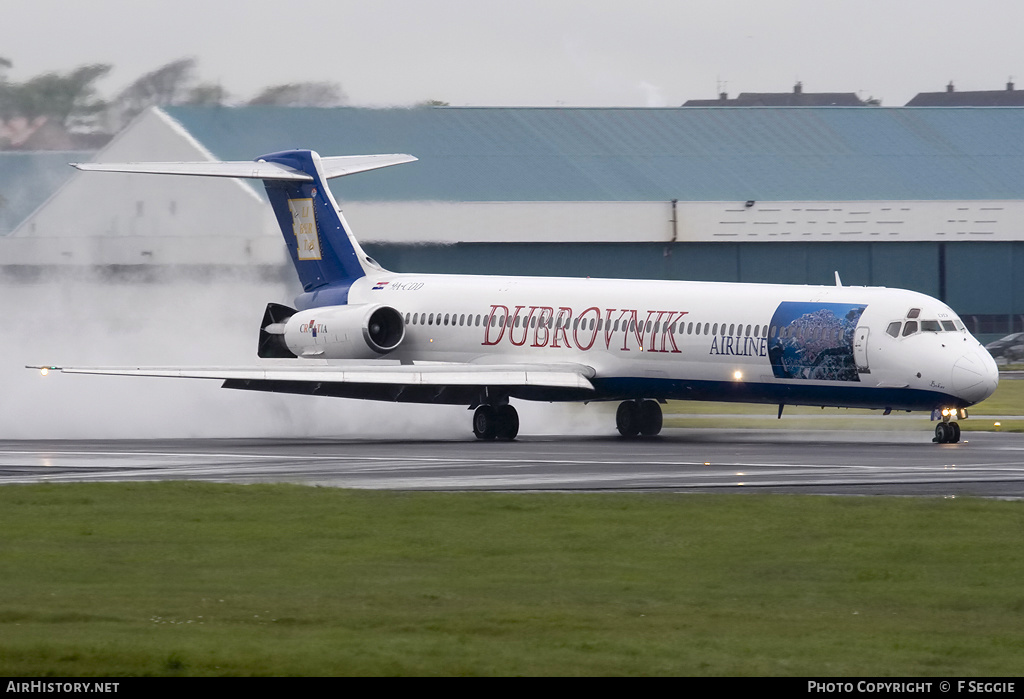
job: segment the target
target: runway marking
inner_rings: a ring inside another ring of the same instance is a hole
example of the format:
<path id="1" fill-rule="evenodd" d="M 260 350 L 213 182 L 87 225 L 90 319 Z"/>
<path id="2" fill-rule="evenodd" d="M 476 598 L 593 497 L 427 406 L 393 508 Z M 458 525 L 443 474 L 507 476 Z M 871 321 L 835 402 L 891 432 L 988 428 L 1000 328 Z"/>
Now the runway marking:
<path id="1" fill-rule="evenodd" d="M 807 463 L 744 460 L 744 455 L 760 455 L 758 442 L 683 444 L 681 448 L 710 457 L 681 460 L 666 452 L 678 450 L 673 442 L 645 442 L 590 445 L 589 450 L 606 454 L 595 458 L 572 458 L 567 454 L 576 448 L 563 443 L 526 440 L 506 445 L 453 444 L 458 455 L 405 455 L 400 452 L 410 446 L 400 444 L 329 442 L 309 446 L 325 453 L 294 453 L 304 445 L 277 442 L 264 445 L 252 441 L 252 452 L 234 449 L 177 451 L 107 447 L 97 451 L 80 448 L 32 450 L 19 443 L 15 449 L 0 449 L 0 484 L 188 479 L 221 482 L 287 482 L 366 489 L 429 490 L 491 489 L 553 491 L 662 490 L 666 491 L 787 489 L 793 492 L 835 489 L 875 492 L 888 486 L 907 486 L 921 493 L 965 491 L 956 484 L 1024 483 L 1024 464 L 1019 460 L 958 464 L 953 461 L 1022 451 L 1016 447 L 992 446 L 978 451 L 952 445 L 945 447 L 912 446 L 906 453 L 912 463 L 863 463 L 867 456 L 846 444 L 825 454 L 830 463 L 814 463 L 822 443 L 794 442 L 796 451 L 772 447 L 779 455 L 808 455 Z M 608 457 L 607 453 L 628 452 L 635 445 L 647 453 Z M 452 443 L 430 443 L 421 449 L 453 449 Z M 1022 489 L 1012 485 L 999 491 L 1017 495 Z M 259 453 L 277 448 L 287 449 L 289 453 Z M 899 460 L 899 453 L 889 449 L 885 455 Z M 328 453 L 335 449 L 370 453 Z M 907 492 L 905 488 L 888 488 L 884 492 Z M 932 459 L 948 459 L 948 463 L 928 463 Z M 471 455 L 485 447 L 487 456 Z M 835 463 L 850 457 L 855 463 Z"/>

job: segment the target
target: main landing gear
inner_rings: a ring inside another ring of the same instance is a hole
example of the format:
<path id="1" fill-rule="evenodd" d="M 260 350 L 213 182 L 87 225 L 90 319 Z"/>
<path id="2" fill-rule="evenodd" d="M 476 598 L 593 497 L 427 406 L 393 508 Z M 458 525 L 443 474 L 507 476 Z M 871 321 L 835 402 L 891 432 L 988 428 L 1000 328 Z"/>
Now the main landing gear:
<path id="1" fill-rule="evenodd" d="M 482 405 L 477 408 L 473 417 L 473 430 L 476 437 L 481 440 L 493 440 L 510 441 L 515 439 L 519 430 L 519 416 L 514 407 L 506 403 L 501 405 Z"/>
<path id="2" fill-rule="evenodd" d="M 616 411 L 616 426 L 620 434 L 626 438 L 634 438 L 638 436 L 650 437 L 660 433 L 663 423 L 662 409 L 656 400 L 634 400 L 621 403 Z"/>

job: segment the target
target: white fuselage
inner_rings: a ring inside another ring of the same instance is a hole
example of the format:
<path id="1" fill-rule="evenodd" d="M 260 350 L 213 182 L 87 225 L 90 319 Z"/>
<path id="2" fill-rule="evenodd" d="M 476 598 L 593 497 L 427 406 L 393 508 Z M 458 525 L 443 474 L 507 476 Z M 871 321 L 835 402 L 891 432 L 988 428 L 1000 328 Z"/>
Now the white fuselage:
<path id="1" fill-rule="evenodd" d="M 348 293 L 348 306 L 383 304 L 399 311 L 405 322 L 405 335 L 397 349 L 381 357 L 404 362 L 496 362 L 540 364 L 573 363 L 593 368 L 596 399 L 647 398 L 682 398 L 901 409 L 964 407 L 981 401 L 994 391 L 999 377 L 994 361 L 951 309 L 938 300 L 916 292 L 876 287 L 786 285 L 665 281 L 402 274 L 383 272 L 354 281 Z M 330 359 L 339 339 L 328 323 L 321 323 L 314 356 Z M 291 321 L 312 327 L 332 309 L 321 307 L 301 311 Z"/>

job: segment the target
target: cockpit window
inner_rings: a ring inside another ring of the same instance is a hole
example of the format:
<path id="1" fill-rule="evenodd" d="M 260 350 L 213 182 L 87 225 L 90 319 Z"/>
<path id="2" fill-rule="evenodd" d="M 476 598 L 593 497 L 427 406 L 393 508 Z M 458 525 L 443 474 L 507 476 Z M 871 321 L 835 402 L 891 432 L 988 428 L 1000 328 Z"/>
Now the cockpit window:
<path id="1" fill-rule="evenodd" d="M 899 336 L 901 324 L 898 320 L 889 324 L 886 330 L 886 333 L 895 338 Z"/>
<path id="2" fill-rule="evenodd" d="M 915 321 L 908 321 L 905 325 L 903 331 L 903 336 L 905 337 L 917 332 L 918 328 L 918 323 Z"/>
<path id="3" fill-rule="evenodd" d="M 954 321 L 944 320 L 940 322 L 942 326 L 945 331 L 956 331 L 956 327 Z"/>
<path id="4" fill-rule="evenodd" d="M 918 318 L 920 314 L 920 308 L 911 308 L 907 314 L 907 318 L 914 319 Z"/>
<path id="5" fill-rule="evenodd" d="M 941 327 L 939 321 L 935 320 L 921 320 L 921 330 L 924 332 L 941 332 Z"/>

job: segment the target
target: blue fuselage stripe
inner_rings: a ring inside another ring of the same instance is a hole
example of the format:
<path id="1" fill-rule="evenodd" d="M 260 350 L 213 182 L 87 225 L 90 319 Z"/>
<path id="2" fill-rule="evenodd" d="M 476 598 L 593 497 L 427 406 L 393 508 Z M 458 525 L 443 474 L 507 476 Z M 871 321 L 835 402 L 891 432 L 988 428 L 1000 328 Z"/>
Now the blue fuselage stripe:
<path id="1" fill-rule="evenodd" d="M 594 378 L 591 382 L 602 399 L 617 400 L 640 398 L 805 405 L 876 409 L 886 407 L 895 410 L 932 410 L 935 406 L 966 407 L 971 403 L 942 392 L 903 388 L 883 388 L 849 384 L 837 385 L 807 385 L 805 381 L 781 383 L 759 383 L 755 382 L 675 379 L 632 377 Z"/>

